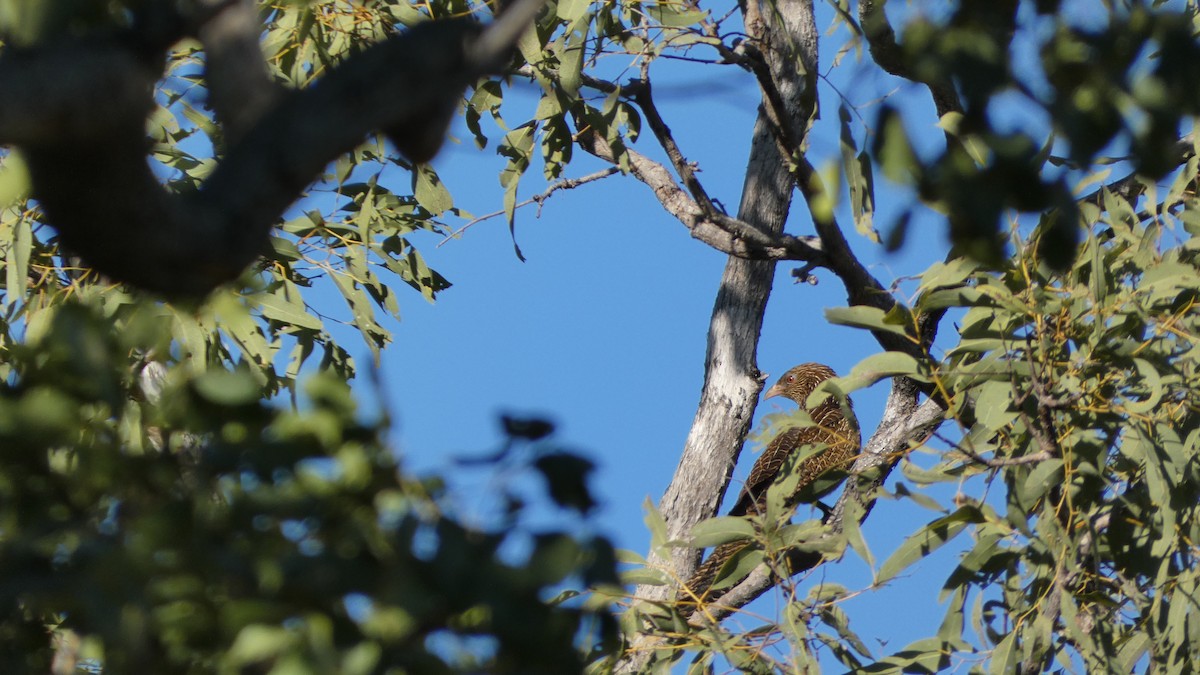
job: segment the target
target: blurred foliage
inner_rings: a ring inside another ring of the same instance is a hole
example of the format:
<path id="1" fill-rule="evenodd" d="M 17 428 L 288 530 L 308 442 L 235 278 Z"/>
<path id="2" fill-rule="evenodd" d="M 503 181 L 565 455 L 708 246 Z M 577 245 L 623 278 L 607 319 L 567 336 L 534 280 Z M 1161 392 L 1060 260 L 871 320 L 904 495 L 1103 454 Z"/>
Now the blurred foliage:
<path id="1" fill-rule="evenodd" d="M 99 660 L 107 672 L 540 672 L 579 671 L 587 649 L 612 645 L 614 622 L 601 603 L 549 601 L 565 589 L 615 583 L 613 550 L 603 539 L 528 528 L 519 506 L 510 511 L 503 527 L 487 530 L 464 526 L 444 502 L 440 479 L 406 475 L 382 438 L 388 419 L 365 422 L 344 379 L 331 372 L 308 378 L 299 410 L 280 409 L 263 400 L 263 388 L 249 367 L 201 369 L 130 358 L 170 335 L 171 315 L 155 304 L 126 302 L 110 313 L 95 303 L 69 302 L 56 308 L 43 337 L 13 347 L 5 363 L 13 372 L 0 394 L 0 635 L 0 672 L 49 672 L 51 627 L 83 637 L 79 657 Z M 554 447 L 541 457 L 574 457 Z"/>
<path id="2" fill-rule="evenodd" d="M 74 672 L 74 666 L 114 673 L 568 673 L 616 646 L 616 623 L 604 595 L 580 597 L 580 591 L 617 584 L 614 549 L 579 523 L 595 502 L 587 483 L 592 463 L 553 442 L 553 425 L 541 419 L 505 419 L 505 457 L 483 461 L 477 470 L 541 477 L 544 491 L 507 495 L 505 512 L 481 525 L 457 511 L 439 476 L 417 477 L 404 470 L 386 439 L 389 417 L 361 412 L 348 385 L 359 368 L 330 327 L 351 324 L 376 356 L 392 339 L 379 314 L 400 318 L 398 287 L 410 287 L 430 302 L 451 284 L 427 265 L 409 238 L 418 231 L 447 233 L 438 218 L 458 212 L 448 191 L 431 166 L 409 166 L 378 138 L 337 161 L 278 227 L 268 256 L 234 288 L 220 290 L 198 305 L 172 305 L 141 297 L 98 277 L 61 251 L 35 202 L 26 199 L 27 179 L 19 154 L 9 153 L 0 168 L 0 253 L 4 287 L 0 306 L 0 672 Z M 265 5 L 264 50 L 276 78 L 286 86 L 306 87 L 342 57 L 427 16 L 463 13 L 460 4 L 384 5 L 326 2 Z M 174 47 L 146 129 L 153 142 L 151 159 L 172 190 L 195 190 L 212 170 L 223 143 L 221 130 L 203 105 L 203 53 L 190 40 Z M 110 28 L 138 28 L 129 18 L 147 2 L 81 3 L 0 1 L 0 27 L 9 45 Z M 560 525 L 531 524 L 530 505 L 563 507 Z"/>

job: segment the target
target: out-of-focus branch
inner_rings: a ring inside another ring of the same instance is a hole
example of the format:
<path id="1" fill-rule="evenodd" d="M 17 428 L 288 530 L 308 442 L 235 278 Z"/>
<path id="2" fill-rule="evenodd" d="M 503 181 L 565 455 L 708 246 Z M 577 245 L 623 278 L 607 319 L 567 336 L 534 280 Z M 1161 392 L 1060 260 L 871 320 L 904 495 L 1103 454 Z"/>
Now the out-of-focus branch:
<path id="1" fill-rule="evenodd" d="M 369 134 L 382 130 L 405 156 L 416 163 L 429 160 L 441 145 L 448 124 L 466 86 L 503 59 L 519 33 L 513 26 L 535 13 L 543 0 L 519 0 L 493 23 L 497 34 L 466 19 L 427 22 L 348 57 L 311 88 L 285 92 L 271 87 L 258 45 L 258 19 L 252 3 L 242 0 L 209 0 L 189 23 L 177 16 L 157 19 L 149 39 L 126 33 L 41 44 L 31 48 L 6 50 L 0 60 L 0 143 L 16 145 L 23 152 L 31 174 L 32 190 L 67 249 L 110 278 L 169 295 L 199 296 L 237 277 L 267 249 L 269 232 L 284 211 L 333 159 L 351 150 Z M 153 106 L 153 86 L 162 74 L 162 50 L 169 35 L 198 34 L 208 50 L 207 75 L 216 113 L 226 132 L 225 155 L 199 190 L 190 194 L 169 193 L 150 170 L 144 124 Z"/>
<path id="2" fill-rule="evenodd" d="M 896 41 L 896 34 L 884 10 L 885 0 L 859 0 L 858 7 L 859 21 L 869 46 L 869 51 L 873 59 L 882 69 L 891 74 L 904 79 L 925 84 L 931 93 L 939 118 L 950 112 L 963 112 L 963 106 L 953 85 L 949 80 L 928 81 L 917 77 L 909 68 L 900 45 Z"/>
<path id="3" fill-rule="evenodd" d="M 281 92 L 271 79 L 260 46 L 260 33 L 262 29 L 255 3 L 251 0 L 203 0 L 200 5 L 207 6 L 213 13 L 210 19 L 200 25 L 197 34 L 205 50 L 205 78 L 208 86 L 209 102 L 224 130 L 225 142 L 234 143 L 263 115 Z"/>

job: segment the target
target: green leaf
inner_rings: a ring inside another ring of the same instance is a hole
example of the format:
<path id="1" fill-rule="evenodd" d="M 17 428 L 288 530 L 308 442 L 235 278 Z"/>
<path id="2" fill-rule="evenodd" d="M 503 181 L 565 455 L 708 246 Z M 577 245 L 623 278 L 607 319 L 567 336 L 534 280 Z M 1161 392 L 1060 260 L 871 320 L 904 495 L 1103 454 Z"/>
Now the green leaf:
<path id="1" fill-rule="evenodd" d="M 249 372 L 242 370 L 234 371 L 212 370 L 201 374 L 194 379 L 192 383 L 198 393 L 207 400 L 221 405 L 232 406 L 248 405 L 259 400 L 262 394 L 262 390 L 259 384 Z"/>
<path id="2" fill-rule="evenodd" d="M 536 25 L 531 27 L 523 33 L 517 42 L 517 47 L 524 59 L 532 66 L 536 66 L 544 61 L 544 55 L 543 50 L 544 44 L 539 37 Z"/>
<path id="3" fill-rule="evenodd" d="M 650 499 L 646 498 L 644 501 L 643 506 L 645 513 L 644 521 L 651 534 L 651 548 L 655 550 L 662 550 L 668 542 L 667 529 L 666 523 L 661 513 Z"/>
<path id="4" fill-rule="evenodd" d="M 558 71 L 559 75 L 559 82 L 564 92 L 573 98 L 577 95 L 582 84 L 582 68 L 587 36 L 586 30 L 582 32 L 571 31 L 565 37 Z"/>
<path id="5" fill-rule="evenodd" d="M 1163 396 L 1164 390 L 1160 376 L 1154 366 L 1147 359 L 1135 358 L 1134 362 L 1145 388 L 1149 389 L 1144 400 L 1139 401 L 1127 399 L 1125 406 L 1130 412 L 1139 414 L 1148 412 L 1158 406 Z"/>
<path id="6" fill-rule="evenodd" d="M 12 241 L 5 262 L 6 283 L 5 302 L 10 306 L 19 301 L 23 301 L 27 293 L 29 264 L 32 248 L 32 239 L 31 226 L 29 220 L 25 218 L 18 218 L 13 226 Z"/>
<path id="7" fill-rule="evenodd" d="M 740 517 L 724 516 L 708 519 L 700 522 L 692 530 L 692 536 L 691 545 L 698 548 L 703 548 L 716 546 L 733 541 L 749 539 L 753 539 L 755 535 L 754 527 L 746 518 Z"/>
<path id="8" fill-rule="evenodd" d="M 902 336 L 909 337 L 905 326 L 892 321 L 882 309 L 863 305 L 857 305 L 846 307 L 833 307 L 825 309 L 825 316 L 830 323 L 880 331 Z"/>
<path id="9" fill-rule="evenodd" d="M 379 349 L 391 335 L 375 322 L 371 308 L 371 304 L 362 288 L 355 284 L 353 280 L 349 275 L 339 272 L 334 272 L 330 277 L 339 291 L 353 315 L 353 324 L 361 333 L 367 346 L 371 349 L 375 359 L 379 360 Z"/>
<path id="10" fill-rule="evenodd" d="M 500 183 L 505 189 L 503 200 L 503 206 L 516 254 L 521 261 L 526 260 L 515 240 L 515 210 L 518 184 L 530 163 L 534 141 L 533 126 L 529 125 L 512 131 L 506 134 L 497 151 L 510 160 L 500 175 Z"/>
<path id="11" fill-rule="evenodd" d="M 846 177 L 850 198 L 851 209 L 857 231 L 875 243 L 880 243 L 880 237 L 873 224 L 874 206 L 874 197 L 872 163 L 870 156 L 865 151 L 859 152 L 850 126 L 851 120 L 850 112 L 843 102 L 839 107 L 839 117 L 841 125 L 841 148 L 842 166 Z"/>
<path id="12" fill-rule="evenodd" d="M 998 674 L 1010 673 L 1014 671 L 1015 661 L 1017 656 L 1016 643 L 1017 632 L 1013 631 L 1006 635 L 995 648 L 989 661 L 988 672 Z"/>
<path id="13" fill-rule="evenodd" d="M 849 498 L 846 502 L 846 508 L 843 519 L 843 531 L 848 544 L 863 560 L 869 568 L 874 569 L 876 562 L 861 531 L 860 523 L 864 517 L 861 506 L 857 500 Z"/>
<path id="14" fill-rule="evenodd" d="M 573 22 L 582 17 L 587 11 L 591 4 L 591 0 L 562 0 L 557 4 L 556 11 L 558 18 L 568 23 Z"/>
<path id="15" fill-rule="evenodd" d="M 969 524 L 983 522 L 983 518 L 977 507 L 964 505 L 949 515 L 931 522 L 906 539 L 901 545 L 882 565 L 876 578 L 875 584 L 883 584 L 895 577 L 914 563 L 929 555 L 954 538 Z"/>
<path id="16" fill-rule="evenodd" d="M 281 260 L 298 261 L 303 257 L 299 249 L 295 243 L 289 239 L 272 235 L 270 239 L 276 258 Z"/>
<path id="17" fill-rule="evenodd" d="M 627 549 L 614 549 L 615 557 L 617 562 L 625 564 L 641 565 L 643 566 L 647 564 L 646 558 L 637 552 Z"/>
<path id="18" fill-rule="evenodd" d="M 710 13 L 706 10 L 698 10 L 684 9 L 682 4 L 659 2 L 653 5 L 644 6 L 646 13 L 659 24 L 664 27 L 673 28 L 683 28 L 697 24 L 704 20 Z"/>
<path id="19" fill-rule="evenodd" d="M 667 586 L 671 584 L 670 576 L 664 571 L 647 567 L 639 567 L 634 569 L 624 570 L 619 573 L 622 585 L 630 585 Z"/>
<path id="20" fill-rule="evenodd" d="M 27 195 L 31 185 L 28 169 L 19 151 L 10 149 L 0 164 L 0 208 L 6 207 L 21 199 Z M 23 223 L 25 219 L 21 219 Z"/>
<path id="21" fill-rule="evenodd" d="M 425 209 L 435 216 L 453 208 L 453 199 L 435 171 L 427 164 L 421 164 L 414 167 L 413 178 L 413 194 L 419 204 Z"/>
<path id="22" fill-rule="evenodd" d="M 920 381 L 929 381 L 922 373 L 922 365 L 913 357 L 905 353 L 888 351 L 874 354 L 856 364 L 848 376 L 837 378 L 827 381 L 827 388 L 837 394 L 844 395 L 869 386 L 885 378 L 897 376 L 907 376 Z"/>
<path id="23" fill-rule="evenodd" d="M 1064 463 L 1062 459 L 1053 458 L 1038 463 L 1024 480 L 1022 484 L 1019 496 L 1023 504 L 1032 504 L 1038 499 L 1050 493 L 1051 489 L 1061 485 L 1064 474 Z"/>
<path id="24" fill-rule="evenodd" d="M 919 168 L 919 163 L 909 141 L 900 113 L 894 108 L 885 104 L 881 109 L 880 116 L 875 128 L 879 130 L 874 146 L 874 154 L 878 159 L 885 176 L 891 181 L 904 184 L 912 181 L 915 173 Z"/>
<path id="25" fill-rule="evenodd" d="M 271 320 L 303 328 L 321 330 L 323 326 L 320 319 L 308 313 L 301 301 L 297 298 L 290 296 L 281 287 L 273 293 L 260 294 L 253 297 L 265 317 Z"/>
<path id="26" fill-rule="evenodd" d="M 246 626 L 240 630 L 232 645 L 225 656 L 226 663 L 234 667 L 240 667 L 266 661 L 290 649 L 296 644 L 298 635 L 282 627 L 255 624 Z"/>
<path id="27" fill-rule="evenodd" d="M 765 558 L 763 550 L 748 545 L 733 555 L 719 570 L 711 587 L 712 590 L 720 590 L 737 584 L 763 562 Z"/>
<path id="28" fill-rule="evenodd" d="M 991 431 L 997 431 L 1006 427 L 1019 416 L 1016 410 L 1011 410 L 1014 392 L 1012 383 L 1006 381 L 987 381 L 977 389 L 974 411 L 978 422 Z"/>
<path id="29" fill-rule="evenodd" d="M 895 493 L 897 497 L 910 499 L 915 503 L 927 509 L 937 512 L 945 513 L 946 509 L 943 505 L 931 497 L 920 492 L 916 492 L 910 491 L 906 485 L 898 482 L 895 487 Z"/>

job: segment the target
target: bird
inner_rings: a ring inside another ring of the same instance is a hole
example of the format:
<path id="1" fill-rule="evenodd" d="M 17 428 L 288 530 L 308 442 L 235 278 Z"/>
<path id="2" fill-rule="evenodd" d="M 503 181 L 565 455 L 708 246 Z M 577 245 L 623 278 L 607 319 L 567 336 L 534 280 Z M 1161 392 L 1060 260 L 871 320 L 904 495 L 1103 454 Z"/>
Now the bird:
<path id="1" fill-rule="evenodd" d="M 790 507 L 802 491 L 828 470 L 847 468 L 859 451 L 861 440 L 859 430 L 852 414 L 848 419 L 837 397 L 828 396 L 811 408 L 807 408 L 808 398 L 820 383 L 837 376 L 831 368 L 820 363 L 810 362 L 793 367 L 764 393 L 764 399 L 780 396 L 790 399 L 808 412 L 813 425 L 792 426 L 786 429 L 772 440 L 754 464 L 729 515 L 734 516 L 758 515 L 765 512 L 768 488 L 773 484 L 790 456 L 806 447 L 825 445 L 824 449 L 804 459 L 795 470 L 799 472 L 799 478 L 793 493 L 786 501 Z M 688 580 L 682 592 L 698 601 L 705 600 L 712 584 L 723 566 L 735 555 L 750 545 L 748 541 L 735 541 L 718 546 Z M 846 397 L 846 408 L 851 410 L 851 401 Z"/>

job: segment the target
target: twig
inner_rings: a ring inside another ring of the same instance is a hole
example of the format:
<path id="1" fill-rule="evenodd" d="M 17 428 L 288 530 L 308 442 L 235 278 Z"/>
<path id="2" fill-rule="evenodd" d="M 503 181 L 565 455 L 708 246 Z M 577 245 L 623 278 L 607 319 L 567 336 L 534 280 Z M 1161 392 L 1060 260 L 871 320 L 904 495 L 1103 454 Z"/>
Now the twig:
<path id="1" fill-rule="evenodd" d="M 1036 463 L 1053 459 L 1054 455 L 1048 452 L 1044 451 L 1018 457 L 996 458 L 986 458 L 961 445 L 957 445 L 954 449 L 978 463 L 994 469 Z M 940 434 L 935 434 L 939 439 L 952 445 L 949 441 Z"/>
<path id="2" fill-rule="evenodd" d="M 618 167 L 611 167 L 579 178 L 565 179 L 553 184 L 545 191 L 515 205 L 513 210 L 535 203 L 539 204 L 539 217 L 541 205 L 555 192 L 561 190 L 573 189 L 585 184 L 603 179 L 619 172 Z M 476 224 L 505 214 L 504 209 L 475 218 L 445 237 L 436 247 L 440 247 L 452 239 L 457 238 L 467 230 Z"/>
<path id="3" fill-rule="evenodd" d="M 1039 370 L 1033 355 L 1032 337 L 1027 334 L 1025 355 L 1030 368 L 1031 389 L 1023 393 L 1014 400 L 1014 404 L 1025 424 L 1043 452 L 1053 457 L 1062 457 L 1062 449 L 1058 442 L 1051 411 L 1065 406 L 1082 395 L 1077 392 L 1060 399 L 1052 396 L 1049 392 L 1042 374 Z M 1032 393 L 1036 402 L 1036 423 L 1029 419 L 1022 406 Z M 1012 375 L 1014 390 L 1017 385 L 1015 371 Z"/>
<path id="4" fill-rule="evenodd" d="M 649 80 L 642 80 L 643 85 L 632 98 L 642 110 L 643 116 L 655 137 L 666 153 L 669 161 L 696 202 L 703 212 L 710 217 L 716 212 L 713 202 L 696 176 L 695 166 L 687 161 L 653 102 Z"/>

